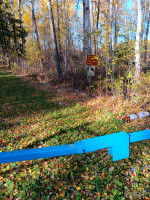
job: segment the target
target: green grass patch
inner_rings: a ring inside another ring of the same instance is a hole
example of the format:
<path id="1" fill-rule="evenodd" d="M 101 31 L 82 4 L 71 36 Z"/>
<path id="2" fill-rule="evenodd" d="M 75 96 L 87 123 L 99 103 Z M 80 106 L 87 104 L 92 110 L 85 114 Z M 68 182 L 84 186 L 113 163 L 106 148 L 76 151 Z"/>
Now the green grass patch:
<path id="1" fill-rule="evenodd" d="M 54 158 L 43 159 L 5 164 L 0 165 L 0 199 L 40 199 L 44 200 L 49 199 L 110 199 L 114 200 L 127 199 L 146 199 L 150 198 L 150 190 L 149 185 L 150 179 L 149 175 L 150 169 L 150 154 L 149 141 L 145 141 L 130 144 L 130 158 L 114 162 L 112 161 L 112 157 L 108 155 L 107 149 L 101 150 L 97 152 Z M 12 75 L 1 72 L 0 75 L 0 107 L 0 125 L 1 151 L 8 151 L 13 150 L 34 148 L 73 143 L 79 140 L 123 131 L 132 132 L 144 129 L 145 126 L 129 123 L 125 123 L 120 119 L 116 118 L 115 114 L 110 112 L 108 108 L 102 107 L 98 110 L 89 107 L 85 104 L 69 105 L 63 108 L 55 102 L 56 93 L 41 91 L 29 86 L 29 84 L 24 82 L 19 78 Z M 121 116 L 125 114 L 123 111 L 120 111 Z M 98 118 L 93 118 L 96 114 Z"/>

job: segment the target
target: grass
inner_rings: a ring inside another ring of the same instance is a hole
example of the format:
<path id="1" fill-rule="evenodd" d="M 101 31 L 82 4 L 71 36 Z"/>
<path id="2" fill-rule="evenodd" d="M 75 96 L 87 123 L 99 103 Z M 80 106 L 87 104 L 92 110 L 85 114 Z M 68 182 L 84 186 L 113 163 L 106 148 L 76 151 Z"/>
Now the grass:
<path id="1" fill-rule="evenodd" d="M 58 95 L 56 91 L 52 90 L 48 92 L 36 89 L 30 86 L 25 82 L 15 76 L 2 72 L 0 72 L 0 136 L 1 144 L 0 151 L 6 151 L 50 146 L 73 143 L 79 140 L 89 138 L 96 136 L 109 134 L 122 131 L 126 131 L 127 133 L 150 128 L 149 118 L 126 123 L 121 120 L 121 116 L 130 113 L 132 108 L 127 102 L 117 101 L 113 101 L 109 98 L 94 99 L 90 98 L 84 99 L 84 102 L 77 101 L 78 96 L 75 97 L 73 93 L 68 94 L 63 92 Z M 44 200 L 49 199 L 64 199 L 109 199 L 113 200 L 134 199 L 150 199 L 150 189 L 149 185 L 150 179 L 150 153 L 149 140 L 130 144 L 130 158 L 114 162 L 112 161 L 112 157 L 108 155 L 107 149 L 101 150 L 97 152 L 77 155 L 20 162 L 5 164 L 0 165 L 0 199 L 28 199 L 40 199 Z M 63 100 L 68 104 L 65 106 L 60 106 L 59 102 Z M 139 111 L 136 106 L 133 111 Z"/>

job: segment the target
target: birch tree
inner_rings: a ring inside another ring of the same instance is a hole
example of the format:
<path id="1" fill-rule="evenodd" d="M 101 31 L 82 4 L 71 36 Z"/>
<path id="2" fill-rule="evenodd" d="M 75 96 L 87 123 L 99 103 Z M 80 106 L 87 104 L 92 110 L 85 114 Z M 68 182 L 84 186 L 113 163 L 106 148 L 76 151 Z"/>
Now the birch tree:
<path id="1" fill-rule="evenodd" d="M 140 44 L 141 34 L 142 18 L 142 11 L 141 0 L 137 0 L 137 9 L 138 13 L 137 18 L 137 26 L 136 35 L 135 50 L 135 79 L 138 84 L 139 80 L 139 77 L 141 68 L 140 65 L 140 59 L 141 61 L 140 52 Z"/>
<path id="2" fill-rule="evenodd" d="M 40 44 L 39 43 L 39 34 L 38 33 L 36 20 L 35 15 L 34 2 L 33 0 L 30 0 L 31 9 L 32 15 L 33 28 L 34 30 L 36 40 L 38 44 L 38 48 Z"/>

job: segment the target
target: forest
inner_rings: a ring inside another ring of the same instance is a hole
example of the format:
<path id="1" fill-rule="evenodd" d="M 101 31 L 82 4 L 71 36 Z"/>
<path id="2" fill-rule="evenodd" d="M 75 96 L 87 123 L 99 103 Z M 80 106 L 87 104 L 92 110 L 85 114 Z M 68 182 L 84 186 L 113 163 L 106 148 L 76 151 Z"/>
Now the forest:
<path id="1" fill-rule="evenodd" d="M 86 1 L 75 0 L 51 1 L 22 1 L 11 1 L 1 0 L 0 4 L 1 12 L 1 56 L 3 63 L 8 65 L 14 73 L 30 75 L 36 76 L 41 74 L 43 78 L 47 77 L 49 82 L 55 83 L 64 81 L 69 82 L 72 87 L 76 87 L 82 89 L 87 89 L 89 84 L 88 72 L 89 66 L 86 65 L 87 54 L 99 55 L 98 64 L 95 71 L 95 76 L 91 78 L 93 83 L 89 85 L 92 90 L 98 91 L 99 95 L 105 94 L 116 95 L 121 95 L 126 98 L 130 98 L 134 101 L 141 99 L 140 90 L 148 95 L 149 91 L 150 43 L 149 29 L 150 19 L 150 4 L 148 0 L 142 1 L 138 0 L 133 2 L 125 0 L 119 1 L 115 0 L 105 1 L 96 0 Z"/>
<path id="2" fill-rule="evenodd" d="M 79 200 L 83 199 L 96 200 L 122 200 L 131 199 L 150 200 L 150 147 L 149 143 L 150 131 L 150 35 L 150 0 L 144 0 L 24 0 L 0 0 L 0 189 L 0 199 L 5 200 Z M 114 161 L 108 152 L 108 148 L 100 149 L 93 152 L 49 158 L 44 158 L 7 163 L 3 162 L 1 155 L 6 152 L 20 150 L 25 150 L 71 144 L 90 138 L 110 135 L 114 133 L 127 134 L 127 138 L 131 133 L 141 134 L 144 129 L 149 137 L 147 139 L 129 144 L 130 153 L 128 158 Z M 95 59 L 91 65 L 91 59 Z"/>

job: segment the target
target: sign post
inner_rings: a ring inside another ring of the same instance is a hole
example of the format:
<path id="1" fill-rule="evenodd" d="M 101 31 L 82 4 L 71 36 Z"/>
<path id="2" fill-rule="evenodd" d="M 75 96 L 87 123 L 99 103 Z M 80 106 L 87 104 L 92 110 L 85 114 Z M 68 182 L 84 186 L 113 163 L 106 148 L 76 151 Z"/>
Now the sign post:
<path id="1" fill-rule="evenodd" d="M 99 56 L 97 55 L 87 55 L 86 65 L 90 66 L 89 67 L 89 73 L 88 71 L 89 80 L 89 95 L 90 97 L 91 89 L 91 84 L 92 78 L 95 74 L 95 66 L 99 65 L 98 64 L 98 62 Z"/>

